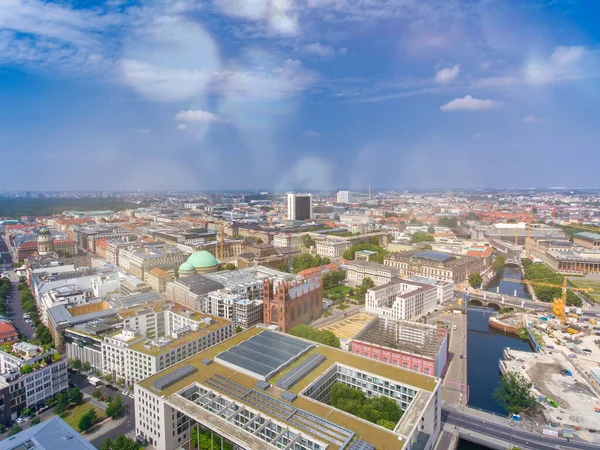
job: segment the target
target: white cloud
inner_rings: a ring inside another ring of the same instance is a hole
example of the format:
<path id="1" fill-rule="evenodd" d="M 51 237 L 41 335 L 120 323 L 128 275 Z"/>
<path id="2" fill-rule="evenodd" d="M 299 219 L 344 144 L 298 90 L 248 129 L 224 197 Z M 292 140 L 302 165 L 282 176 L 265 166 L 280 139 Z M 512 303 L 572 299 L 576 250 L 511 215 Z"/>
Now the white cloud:
<path id="1" fill-rule="evenodd" d="M 303 132 L 303 134 L 304 136 L 312 138 L 317 138 L 321 136 L 323 134 L 319 132 L 314 130 L 307 130 Z"/>
<path id="2" fill-rule="evenodd" d="M 472 135 L 472 138 L 477 139 L 482 138 L 483 136 L 483 134 L 479 132 L 477 132 Z"/>
<path id="3" fill-rule="evenodd" d="M 479 99 L 475 98 L 470 95 L 466 95 L 465 97 L 461 98 L 457 98 L 441 106 L 439 110 L 444 111 L 472 110 L 486 110 L 498 107 L 501 105 L 501 102 L 496 101 L 487 99 Z"/>
<path id="4" fill-rule="evenodd" d="M 534 116 L 528 115 L 530 116 L 525 116 L 522 120 L 523 123 L 541 123 L 542 121 L 543 120 Z"/>
<path id="5" fill-rule="evenodd" d="M 146 128 L 138 128 L 133 130 L 134 131 L 140 134 L 150 134 L 151 132 L 151 130 Z"/>
<path id="6" fill-rule="evenodd" d="M 335 52 L 333 48 L 328 46 L 323 45 L 318 43 L 315 43 L 307 45 L 302 49 L 305 53 L 317 56 L 324 57 L 329 57 L 333 56 Z"/>
<path id="7" fill-rule="evenodd" d="M 199 110 L 182 110 L 175 115 L 176 119 L 181 121 L 192 122 L 223 122 L 227 121 L 226 119 L 213 113 L 207 111 Z"/>
<path id="8" fill-rule="evenodd" d="M 453 81 L 458 77 L 460 70 L 460 66 L 461 65 L 457 64 L 450 68 L 445 68 L 437 72 L 435 77 L 437 82 L 441 84 L 447 84 Z"/>
<path id="9" fill-rule="evenodd" d="M 573 64 L 582 58 L 585 52 L 584 48 L 580 46 L 573 46 L 569 47 L 565 46 L 556 46 L 551 56 L 551 61 L 557 65 L 561 66 Z"/>
<path id="10" fill-rule="evenodd" d="M 322 158 L 314 156 L 306 156 L 297 161 L 290 170 L 284 172 L 277 185 L 278 190 L 294 189 L 301 190 L 320 190 L 331 189 L 333 174 L 334 173 L 332 164 L 328 161 Z"/>
<path id="11" fill-rule="evenodd" d="M 215 0 L 216 5 L 220 7 L 223 13 L 230 16 L 267 24 L 270 30 L 276 33 L 286 35 L 294 35 L 297 31 L 297 20 L 292 11 L 292 0 Z"/>
<path id="12" fill-rule="evenodd" d="M 177 129 L 182 131 L 187 129 L 187 125 L 185 124 L 179 124 L 177 127 Z"/>

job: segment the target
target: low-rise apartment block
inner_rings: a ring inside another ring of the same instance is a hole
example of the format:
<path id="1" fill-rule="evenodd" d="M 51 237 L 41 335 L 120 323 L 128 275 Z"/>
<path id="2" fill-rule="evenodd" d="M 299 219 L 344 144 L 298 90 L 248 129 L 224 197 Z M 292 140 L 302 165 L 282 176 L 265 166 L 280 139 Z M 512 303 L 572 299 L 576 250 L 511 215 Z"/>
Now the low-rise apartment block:
<path id="1" fill-rule="evenodd" d="M 396 320 L 413 320 L 425 315 L 437 307 L 437 290 L 433 285 L 395 278 L 390 283 L 372 288 L 367 291 L 365 302 L 365 311 L 374 314 Z"/>
<path id="2" fill-rule="evenodd" d="M 45 400 L 59 392 L 68 389 L 67 361 L 61 357 L 57 351 L 53 349 L 45 351 L 39 346 L 23 342 L 18 342 L 14 344 L 8 344 L 9 349 L 5 347 L 0 352 L 0 416 L 3 422 L 12 421 L 26 408 L 33 409 L 43 406 Z"/>
<path id="3" fill-rule="evenodd" d="M 375 286 L 380 286 L 389 283 L 393 279 L 398 278 L 399 272 L 398 270 L 378 263 L 361 260 L 354 261 L 350 261 L 347 266 L 347 280 L 357 283 L 362 283 L 363 279 L 369 277 L 375 284 Z"/>

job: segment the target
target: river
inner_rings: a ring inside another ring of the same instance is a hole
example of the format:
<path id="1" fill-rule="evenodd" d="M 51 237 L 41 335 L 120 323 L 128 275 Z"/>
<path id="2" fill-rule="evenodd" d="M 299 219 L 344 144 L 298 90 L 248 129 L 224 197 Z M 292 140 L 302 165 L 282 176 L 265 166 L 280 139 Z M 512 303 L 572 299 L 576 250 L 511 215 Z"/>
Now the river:
<path id="1" fill-rule="evenodd" d="M 529 342 L 510 335 L 505 334 L 489 328 L 488 321 L 491 312 L 475 309 L 468 309 L 468 318 L 467 359 L 467 373 L 469 389 L 469 405 L 502 415 L 507 414 L 492 397 L 493 392 L 500 383 L 499 362 L 502 357 L 504 348 L 508 347 L 520 350 L 531 351 Z"/>
<path id="2" fill-rule="evenodd" d="M 496 277 L 492 283 L 487 289 L 488 292 L 497 293 L 499 288 L 499 293 L 507 295 L 514 296 L 515 289 L 518 297 L 527 298 L 531 298 L 525 285 L 521 283 L 509 282 L 503 281 L 505 278 L 522 279 L 522 275 L 519 267 L 514 266 L 504 266 L 502 277 Z"/>

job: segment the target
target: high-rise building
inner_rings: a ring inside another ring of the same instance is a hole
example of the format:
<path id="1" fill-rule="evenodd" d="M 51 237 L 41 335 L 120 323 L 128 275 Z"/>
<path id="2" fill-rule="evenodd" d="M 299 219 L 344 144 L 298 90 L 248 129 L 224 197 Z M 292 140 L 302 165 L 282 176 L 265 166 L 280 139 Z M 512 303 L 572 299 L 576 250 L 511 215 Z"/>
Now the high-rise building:
<path id="1" fill-rule="evenodd" d="M 353 196 L 352 192 L 348 191 L 339 191 L 337 194 L 337 203 L 344 204 L 353 203 Z"/>
<path id="2" fill-rule="evenodd" d="M 300 194 L 288 193 L 288 220 L 308 220 L 312 219 L 312 194 Z"/>

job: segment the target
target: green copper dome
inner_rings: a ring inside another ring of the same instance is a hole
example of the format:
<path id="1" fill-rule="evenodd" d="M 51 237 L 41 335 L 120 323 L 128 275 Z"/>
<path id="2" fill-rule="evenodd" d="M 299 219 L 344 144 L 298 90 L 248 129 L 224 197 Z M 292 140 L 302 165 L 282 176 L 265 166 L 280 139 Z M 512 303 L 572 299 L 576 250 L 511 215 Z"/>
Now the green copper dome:
<path id="1" fill-rule="evenodd" d="M 179 270 L 180 274 L 182 272 L 193 272 L 195 271 L 195 267 L 190 263 L 188 262 L 184 262 L 184 263 L 180 265 Z"/>
<path id="2" fill-rule="evenodd" d="M 193 267 L 198 269 L 209 268 L 216 266 L 219 264 L 218 260 L 210 253 L 206 251 L 202 250 L 203 251 L 198 251 L 194 253 L 187 259 L 187 263 L 191 264 Z"/>
<path id="3" fill-rule="evenodd" d="M 38 235 L 51 235 L 51 233 L 48 228 L 43 226 L 44 227 L 40 227 L 38 231 Z"/>

